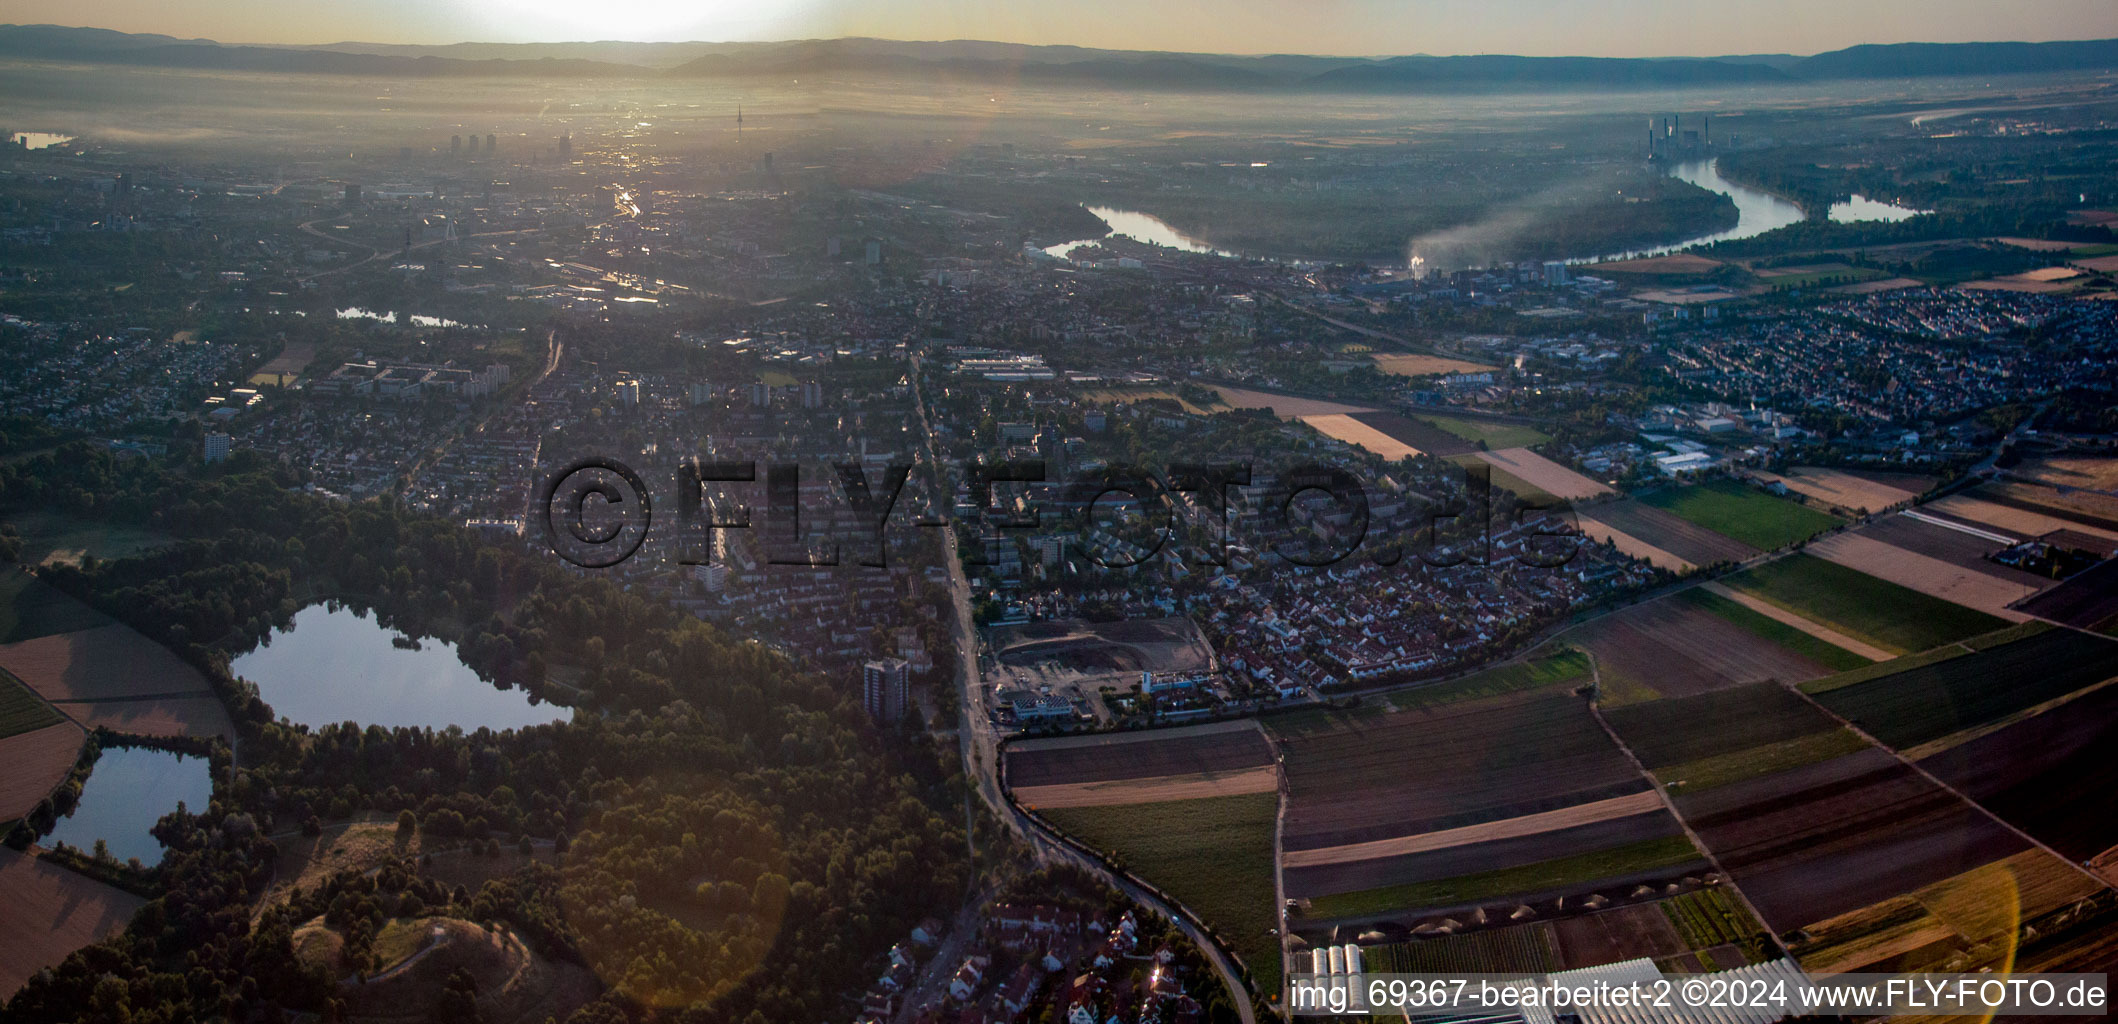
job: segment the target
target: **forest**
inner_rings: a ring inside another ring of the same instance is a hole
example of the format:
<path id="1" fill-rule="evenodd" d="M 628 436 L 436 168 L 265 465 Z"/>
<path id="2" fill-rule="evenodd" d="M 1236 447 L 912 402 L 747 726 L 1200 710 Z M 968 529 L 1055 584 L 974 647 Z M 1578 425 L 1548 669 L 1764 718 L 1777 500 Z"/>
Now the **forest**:
<path id="1" fill-rule="evenodd" d="M 246 459 L 194 478 L 114 459 L 100 447 L 75 442 L 0 467 L 6 508 L 56 508 L 84 518 L 155 526 L 177 541 L 144 557 L 45 570 L 47 581 L 166 644 L 213 679 L 238 722 L 240 758 L 215 758 L 212 804 L 166 816 L 156 828 L 169 853 L 142 881 L 156 896 L 123 934 L 80 952 L 18 993 L 0 1020 L 86 1019 L 143 1022 L 339 1013 L 326 972 L 293 953 L 290 931 L 319 914 L 348 937 L 344 962 L 358 966 L 385 920 L 424 912 L 507 924 L 551 958 L 588 967 L 606 991 L 572 1020 L 678 1019 L 699 1022 L 821 1019 L 864 980 L 865 963 L 927 914 L 962 899 L 968 876 L 960 813 L 961 785 L 950 750 L 883 736 L 866 725 L 852 688 L 803 674 L 779 656 L 621 592 L 385 502 L 347 505 L 310 497 Z M 318 599 L 360 604 L 402 630 L 451 640 L 481 676 L 577 709 L 573 722 L 510 732 L 288 725 L 227 668 L 229 659 Z M 414 870 L 342 873 L 252 921 L 254 899 L 275 873 L 274 832 L 366 815 L 436 835 L 552 844 L 563 856 L 469 890 L 443 887 Z"/>

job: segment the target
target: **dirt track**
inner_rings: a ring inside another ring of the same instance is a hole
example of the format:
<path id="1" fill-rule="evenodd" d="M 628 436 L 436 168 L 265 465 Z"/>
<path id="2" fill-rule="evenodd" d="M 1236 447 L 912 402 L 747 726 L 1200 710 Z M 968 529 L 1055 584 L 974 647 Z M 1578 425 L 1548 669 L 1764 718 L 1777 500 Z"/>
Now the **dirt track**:
<path id="1" fill-rule="evenodd" d="M 1831 644 L 1874 661 L 1891 660 L 1895 655 L 1764 601 L 1716 582 L 1702 584 L 1706 590 Z"/>
<path id="2" fill-rule="evenodd" d="M 1043 809 L 1157 803 L 1203 798 L 1273 792 L 1278 787 L 1278 771 L 1273 765 L 1225 772 L 1208 772 L 1071 784 L 1044 785 L 1013 788 L 1012 793 L 1017 802 L 1031 809 Z"/>
<path id="3" fill-rule="evenodd" d="M 1281 864 L 1288 868 L 1320 866 L 1443 849 L 1457 846 L 1533 835 L 1662 809 L 1660 794 L 1649 791 L 1491 822 L 1394 838 L 1332 847 L 1285 852 Z"/>

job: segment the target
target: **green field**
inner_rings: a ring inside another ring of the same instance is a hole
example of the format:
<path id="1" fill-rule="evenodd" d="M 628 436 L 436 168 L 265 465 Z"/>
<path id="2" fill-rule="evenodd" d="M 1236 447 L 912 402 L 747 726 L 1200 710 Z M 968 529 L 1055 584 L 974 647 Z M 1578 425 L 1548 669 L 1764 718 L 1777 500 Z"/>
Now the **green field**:
<path id="1" fill-rule="evenodd" d="M 1888 276 L 1885 272 L 1873 268 L 1847 267 L 1807 273 L 1783 275 L 1760 279 L 1772 288 L 1806 288 L 1826 282 L 1836 285 L 1870 280 Z"/>
<path id="2" fill-rule="evenodd" d="M 1307 915 L 1317 918 L 1358 917 L 1484 901 L 1563 888 L 1629 873 L 1671 867 L 1702 859 L 1687 837 L 1680 835 L 1628 844 L 1517 867 L 1448 878 L 1313 898 Z"/>
<path id="3" fill-rule="evenodd" d="M 1828 760 L 1864 749 L 1869 744 L 1851 731 L 1841 727 L 1827 731 L 1798 737 L 1767 745 L 1731 751 L 1657 769 L 1655 774 L 1672 794 L 1692 794 L 1719 786 Z"/>
<path id="4" fill-rule="evenodd" d="M 1762 927 L 1742 905 L 1729 898 L 1722 888 L 1706 888 L 1683 894 L 1658 904 L 1689 950 L 1703 950 L 1724 944 L 1747 945 L 1764 931 Z"/>
<path id="5" fill-rule="evenodd" d="M 112 620 L 24 572 L 11 569 L 0 569 L 0 643 L 11 643 L 39 637 L 109 625 Z"/>
<path id="6" fill-rule="evenodd" d="M 1637 499 L 1731 538 L 1760 549 L 1770 551 L 1805 540 L 1840 523 L 1835 517 L 1790 501 L 1777 498 L 1733 481 L 1717 480 L 1693 486 L 1670 487 L 1636 495 Z"/>
<path id="7" fill-rule="evenodd" d="M 1865 657 L 1837 646 L 1705 589 L 1696 587 L 1679 592 L 1673 599 L 1711 613 L 1779 646 L 1786 648 L 1836 671 L 1845 671 L 1873 664 Z"/>
<path id="8" fill-rule="evenodd" d="M 60 715 L 25 684 L 5 670 L 0 670 L 0 738 L 16 735 L 55 724 L 62 720 Z"/>
<path id="9" fill-rule="evenodd" d="M 2004 620 L 1902 587 L 1820 558 L 1798 553 L 1723 579 L 1722 583 L 1886 650 L 1901 653 L 1922 651 L 2008 626 Z"/>
<path id="10" fill-rule="evenodd" d="M 1037 812 L 1051 823 L 1091 847 L 1109 852 L 1122 866 L 1170 894 L 1211 925 L 1245 962 L 1261 992 L 1276 993 L 1280 987 L 1281 961 L 1278 939 L 1267 931 L 1276 927 L 1274 868 L 1274 832 L 1278 795 L 1266 793 L 1150 804 L 1054 809 Z"/>
<path id="11" fill-rule="evenodd" d="M 78 564 L 84 553 L 105 560 L 129 557 L 167 545 L 171 537 L 160 531 L 139 527 L 87 521 L 51 513 L 12 514 L 8 521 L 18 529 L 22 540 L 20 562 L 32 566 L 53 563 Z"/>
<path id="12" fill-rule="evenodd" d="M 1497 449 L 1534 446 L 1550 440 L 1550 436 L 1530 426 L 1481 421 L 1449 416 L 1424 415 L 1415 417 L 1456 436 L 1472 442 L 1484 441 L 1488 449 Z"/>
<path id="13" fill-rule="evenodd" d="M 1818 694 L 1818 701 L 1883 742 L 1903 750 L 2022 711 L 2118 675 L 2118 642 L 2073 630 L 2049 630 L 1955 658 L 1943 659 Z"/>
<path id="14" fill-rule="evenodd" d="M 1392 706 L 1400 710 L 1438 705 L 1467 699 L 1586 680 L 1591 676 L 1588 655 L 1571 647 L 1562 647 L 1556 650 L 1539 650 L 1521 661 L 1505 663 L 1450 682 L 1416 686 L 1391 692 L 1387 697 Z"/>

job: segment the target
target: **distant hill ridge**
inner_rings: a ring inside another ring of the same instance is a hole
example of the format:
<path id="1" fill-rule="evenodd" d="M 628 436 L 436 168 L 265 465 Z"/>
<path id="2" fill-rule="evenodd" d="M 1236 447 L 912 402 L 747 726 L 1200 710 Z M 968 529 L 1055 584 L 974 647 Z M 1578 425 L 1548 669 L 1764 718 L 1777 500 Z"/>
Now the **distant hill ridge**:
<path id="1" fill-rule="evenodd" d="M 46 25 L 0 25 L 0 57 L 117 65 L 351 75 L 748 78 L 834 74 L 883 76 L 945 74 L 971 79 L 1022 80 L 1046 84 L 1205 91 L 1426 92 L 1493 91 L 1545 87 L 1621 89 L 1760 84 L 1835 79 L 2118 70 L 2118 40 L 1861 45 L 1808 57 L 1766 54 L 1695 58 L 1524 57 L 1512 55 L 1339 57 L 1286 54 L 1255 56 L 1108 50 L 974 41 L 910 42 L 863 38 L 745 43 L 647 43 L 612 41 L 529 44 L 473 43 L 421 46 L 348 42 L 316 46 L 228 45 L 209 40 Z"/>

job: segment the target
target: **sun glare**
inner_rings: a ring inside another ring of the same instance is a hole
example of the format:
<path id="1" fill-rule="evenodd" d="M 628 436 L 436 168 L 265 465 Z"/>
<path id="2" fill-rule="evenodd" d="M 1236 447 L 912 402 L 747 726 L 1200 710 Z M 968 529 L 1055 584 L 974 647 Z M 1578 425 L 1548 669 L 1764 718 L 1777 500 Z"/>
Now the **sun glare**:
<path id="1" fill-rule="evenodd" d="M 739 39 L 769 31 L 800 16 L 810 5 L 804 2 L 777 4 L 761 9 L 759 5 L 728 0 L 609 0 L 589 4 L 576 0 L 506 0 L 489 8 L 497 28 L 525 36 L 653 41 Z"/>

